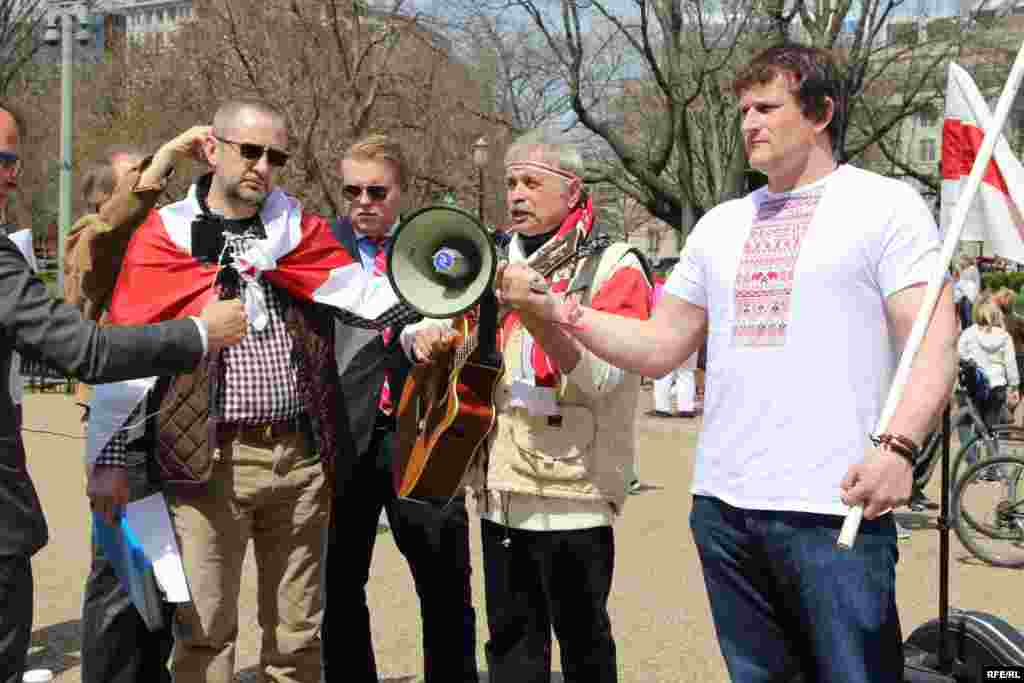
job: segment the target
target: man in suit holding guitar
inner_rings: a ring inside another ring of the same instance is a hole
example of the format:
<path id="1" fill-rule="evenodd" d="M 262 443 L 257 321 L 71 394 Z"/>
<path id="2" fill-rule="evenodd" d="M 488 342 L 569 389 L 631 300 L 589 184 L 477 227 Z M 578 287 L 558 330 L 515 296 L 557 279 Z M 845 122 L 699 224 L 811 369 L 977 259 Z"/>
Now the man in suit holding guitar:
<path id="1" fill-rule="evenodd" d="M 641 377 L 609 365 L 581 347 L 564 330 L 535 316 L 514 312 L 501 319 L 498 335 L 504 370 L 494 395 L 498 418 L 485 454 L 476 464 L 469 482 L 476 492 L 481 518 L 489 639 L 486 648 L 490 683 L 548 683 L 551 670 L 551 628 L 559 638 L 563 677 L 569 683 L 608 683 L 617 680 L 616 650 L 607 608 L 614 562 L 613 519 L 623 511 L 635 449 L 635 416 Z M 543 274 L 568 241 L 574 251 L 589 252 L 594 220 L 592 203 L 582 189 L 580 153 L 563 138 L 534 133 L 517 140 L 506 153 L 506 188 L 511 221 L 508 262 L 527 262 Z M 538 289 L 555 291 L 604 311 L 644 320 L 649 316 L 651 281 L 641 256 L 620 242 L 593 254 L 555 267 L 548 279 L 535 282 Z M 417 330 L 412 346 L 421 361 L 435 356 L 445 344 L 441 322 Z"/>
<path id="2" fill-rule="evenodd" d="M 475 619 L 470 583 L 470 558 L 467 511 L 464 496 L 441 500 L 412 500 L 395 497 L 390 460 L 395 436 L 394 413 L 410 363 L 399 343 L 400 329 L 387 329 L 382 333 L 338 324 L 336 328 L 336 355 L 347 423 L 339 426 L 341 440 L 351 443 L 350 456 L 337 462 L 324 586 L 325 612 L 322 629 L 324 680 L 342 679 L 356 683 L 374 683 L 378 681 L 365 591 L 381 509 L 385 509 L 397 545 L 409 564 L 421 603 L 425 683 L 477 683 Z M 408 175 L 401 148 L 386 136 L 372 135 L 352 145 L 341 161 L 345 197 L 350 204 L 349 214 L 333 223 L 333 232 L 344 249 L 376 276 L 385 276 L 388 241 L 396 226 Z M 450 340 L 450 333 L 443 334 L 442 343 Z"/>

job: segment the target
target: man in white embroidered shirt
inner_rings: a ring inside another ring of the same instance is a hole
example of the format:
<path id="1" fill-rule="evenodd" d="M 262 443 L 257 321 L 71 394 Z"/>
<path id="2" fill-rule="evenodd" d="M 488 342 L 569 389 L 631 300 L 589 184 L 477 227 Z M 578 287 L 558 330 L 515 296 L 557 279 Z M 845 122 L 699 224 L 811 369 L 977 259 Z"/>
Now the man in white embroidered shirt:
<path id="1" fill-rule="evenodd" d="M 693 230 L 650 321 L 628 320 L 582 307 L 571 307 L 529 291 L 530 271 L 514 264 L 503 273 L 502 297 L 528 314 L 564 320 L 577 340 L 607 361 L 647 376 L 661 376 L 683 362 L 708 335 L 707 396 L 694 476 L 691 521 L 721 649 L 734 682 L 753 683 L 795 679 L 841 683 L 896 683 L 903 680 L 902 642 L 895 598 L 896 531 L 890 511 L 911 494 L 912 466 L 899 452 L 920 443 L 950 395 L 955 369 L 955 321 L 949 290 L 943 292 L 911 372 L 907 391 L 888 427 L 898 448 L 870 443 L 897 353 L 909 334 L 939 253 L 938 233 L 927 205 L 909 185 L 838 163 L 845 112 L 842 84 L 831 55 L 822 50 L 787 44 L 764 51 L 740 72 L 733 86 L 742 111 L 742 131 L 750 165 L 768 175 L 768 186 L 712 209 Z M 848 505 L 864 503 L 865 520 L 853 550 L 841 551 L 834 546 Z"/>

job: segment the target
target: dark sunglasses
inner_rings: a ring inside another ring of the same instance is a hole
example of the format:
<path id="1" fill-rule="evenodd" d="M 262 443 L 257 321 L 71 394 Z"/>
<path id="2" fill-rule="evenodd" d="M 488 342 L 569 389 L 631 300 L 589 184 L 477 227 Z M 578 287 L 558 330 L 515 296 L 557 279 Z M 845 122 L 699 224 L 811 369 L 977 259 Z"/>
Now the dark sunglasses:
<path id="1" fill-rule="evenodd" d="M 13 170 L 15 174 L 20 173 L 22 165 L 20 157 L 15 153 L 4 151 L 0 151 L 0 168 L 8 170 Z"/>
<path id="2" fill-rule="evenodd" d="M 385 200 L 388 196 L 391 188 L 385 186 L 371 185 L 367 186 L 351 185 L 345 185 L 342 189 L 343 196 L 349 201 L 355 201 L 362 197 L 364 191 L 370 200 L 376 202 Z"/>
<path id="3" fill-rule="evenodd" d="M 288 153 L 271 147 L 252 143 L 243 143 L 215 136 L 217 140 L 237 147 L 241 156 L 248 161 L 257 162 L 266 154 L 268 162 L 271 166 L 280 167 L 284 166 L 291 156 Z"/>

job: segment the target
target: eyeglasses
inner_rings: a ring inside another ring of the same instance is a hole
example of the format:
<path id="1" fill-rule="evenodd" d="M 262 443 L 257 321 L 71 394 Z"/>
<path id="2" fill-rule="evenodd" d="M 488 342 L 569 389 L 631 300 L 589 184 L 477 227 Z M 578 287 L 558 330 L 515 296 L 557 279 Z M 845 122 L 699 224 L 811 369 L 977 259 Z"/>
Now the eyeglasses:
<path id="1" fill-rule="evenodd" d="M 284 166 L 290 158 L 289 153 L 268 146 L 251 143 L 244 143 L 214 136 L 219 141 L 230 144 L 237 147 L 241 156 L 246 160 L 251 162 L 256 163 L 266 154 L 268 162 L 271 166 L 280 167 Z"/>
<path id="2" fill-rule="evenodd" d="M 14 175 L 19 175 L 22 167 L 22 161 L 18 155 L 14 153 L 5 151 L 0 151 L 0 168 L 8 171 L 12 171 Z"/>
<path id="3" fill-rule="evenodd" d="M 342 189 L 343 196 L 349 201 L 355 201 L 361 198 L 364 192 L 371 201 L 377 202 L 385 200 L 390 194 L 391 187 L 375 185 L 364 186 L 354 185 L 345 185 Z"/>

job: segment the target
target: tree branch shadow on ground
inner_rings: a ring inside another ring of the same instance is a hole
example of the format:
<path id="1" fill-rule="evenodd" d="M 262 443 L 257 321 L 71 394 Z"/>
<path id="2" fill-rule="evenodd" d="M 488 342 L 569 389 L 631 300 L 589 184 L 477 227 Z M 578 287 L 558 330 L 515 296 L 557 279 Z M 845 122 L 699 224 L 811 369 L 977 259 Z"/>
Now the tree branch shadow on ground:
<path id="1" fill-rule="evenodd" d="M 37 630 L 32 633 L 27 661 L 27 670 L 43 668 L 51 670 L 55 675 L 81 665 L 81 634 L 80 620 L 76 619 L 46 626 Z"/>

